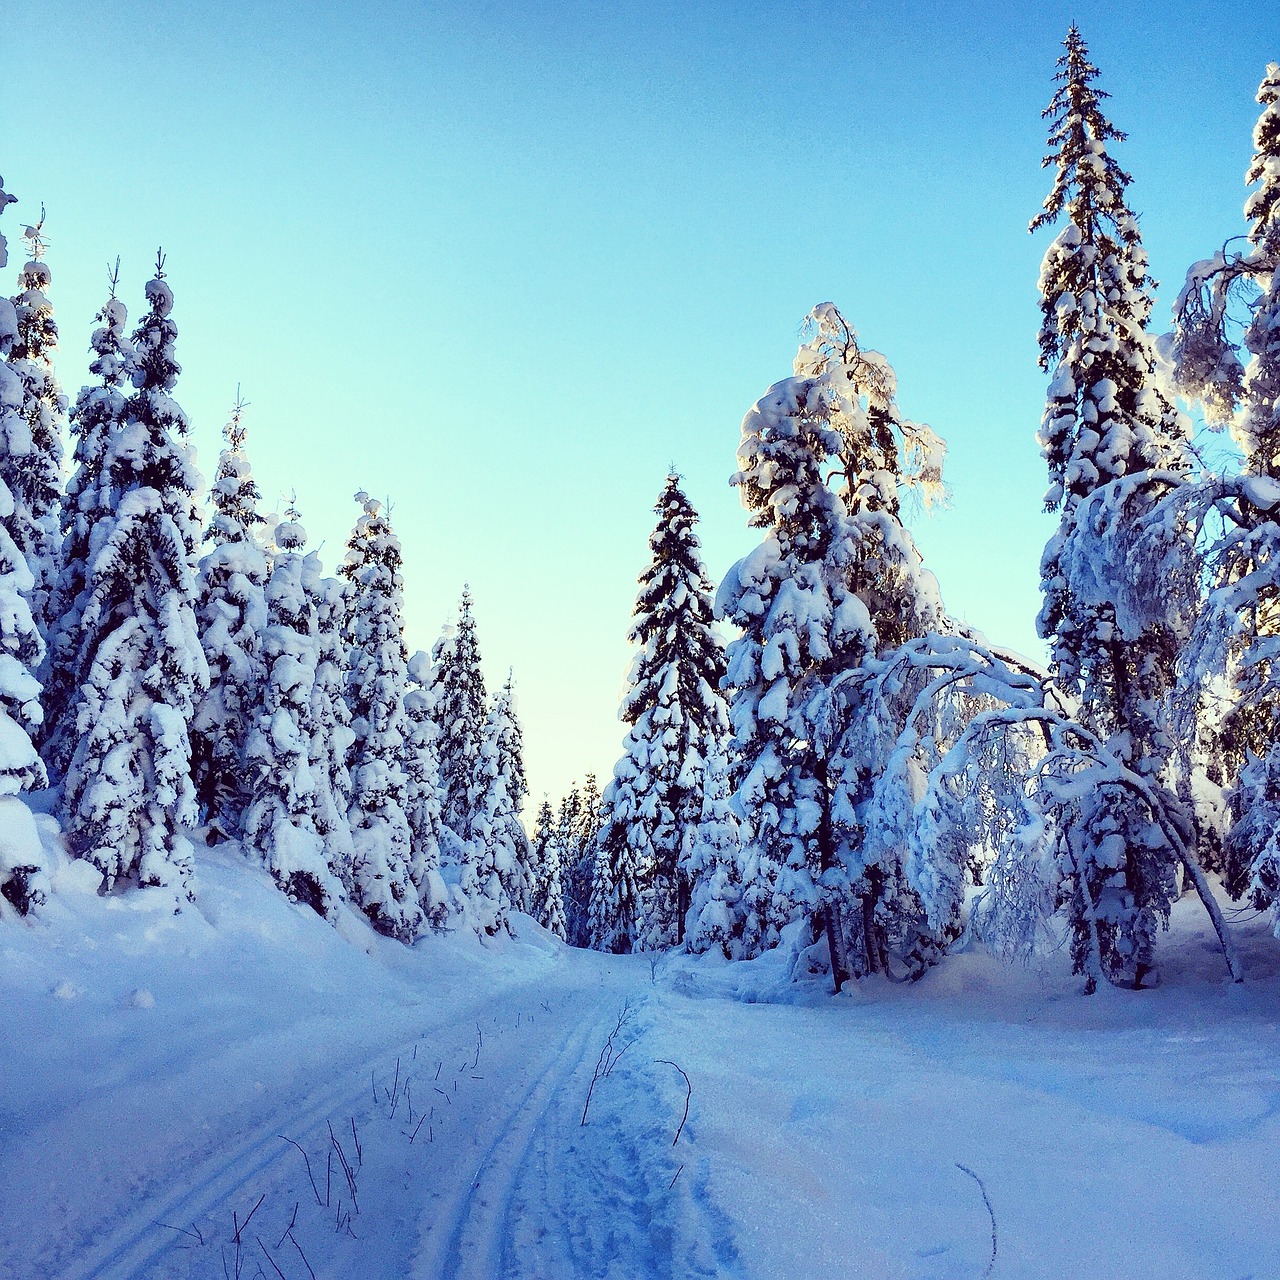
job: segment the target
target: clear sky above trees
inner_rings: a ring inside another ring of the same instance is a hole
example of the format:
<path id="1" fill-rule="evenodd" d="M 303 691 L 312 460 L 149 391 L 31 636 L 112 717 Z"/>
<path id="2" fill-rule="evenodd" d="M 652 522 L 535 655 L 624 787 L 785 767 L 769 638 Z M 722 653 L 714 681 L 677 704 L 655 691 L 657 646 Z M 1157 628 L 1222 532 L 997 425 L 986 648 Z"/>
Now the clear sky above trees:
<path id="1" fill-rule="evenodd" d="M 182 402 L 209 481 L 238 383 L 244 388 L 252 463 L 269 505 L 296 488 L 304 522 L 332 572 L 357 514 L 356 488 L 390 499 L 404 549 L 409 647 L 429 648 L 469 580 L 490 686 L 515 667 L 533 804 L 592 769 L 607 776 L 624 736 L 614 714 L 628 661 L 625 638 L 655 501 L 671 463 L 682 472 L 714 578 L 755 541 L 728 481 L 743 413 L 770 383 L 789 374 L 799 322 L 814 303 L 830 298 L 900 373 L 899 405 L 948 438 L 951 509 L 913 520 L 913 531 L 951 609 L 998 640 L 1034 654 L 1046 476 L 1034 441 L 1046 383 L 1036 366 L 1037 268 L 1049 236 L 1025 233 L 1051 182 L 1040 169 L 1052 72 L 1069 21 L 1078 20 L 1127 143 L 1116 146 L 1161 291 L 1154 326 L 1162 329 L 1185 268 L 1239 231 L 1258 79 L 1280 52 L 1280 28 L 1261 3 L 1060 3 L 940 7 L 924 3 L 458 3 L 169 5 L 54 1 L 38 31 L 13 12 L 0 42 L 1 174 L 21 202 L 6 216 L 12 253 L 3 292 L 15 290 L 22 228 L 46 204 L 53 300 L 63 334 L 57 372 L 72 396 L 87 376 L 89 331 L 115 254 L 123 256 L 121 293 L 136 323 L 156 246 L 163 243 L 176 302 Z"/>

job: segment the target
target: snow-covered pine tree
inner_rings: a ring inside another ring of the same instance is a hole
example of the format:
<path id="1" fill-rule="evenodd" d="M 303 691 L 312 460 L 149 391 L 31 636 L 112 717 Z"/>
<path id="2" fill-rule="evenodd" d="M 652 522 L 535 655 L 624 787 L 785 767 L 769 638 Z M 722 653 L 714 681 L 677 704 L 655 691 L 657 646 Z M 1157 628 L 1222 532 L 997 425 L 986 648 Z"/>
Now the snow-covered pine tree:
<path id="1" fill-rule="evenodd" d="M 520 887 L 519 853 L 513 842 L 513 832 L 518 827 L 513 798 L 513 779 L 509 771 L 511 756 L 504 756 L 501 740 L 506 720 L 500 698 L 485 723 L 472 811 L 470 818 L 472 832 L 468 862 L 462 886 L 468 901 L 468 912 L 473 926 L 482 937 L 510 930 L 509 915 Z"/>
<path id="2" fill-rule="evenodd" d="M 1146 330 L 1153 297 L 1137 222 L 1125 199 L 1130 178 L 1108 153 L 1107 143 L 1125 138 L 1106 117 L 1085 42 L 1073 25 L 1055 77 L 1059 85 L 1045 114 L 1051 123 L 1045 166 L 1056 170 L 1053 188 L 1031 231 L 1065 218 L 1066 224 L 1044 256 L 1040 279 L 1042 300 L 1041 367 L 1052 376 L 1040 437 L 1051 480 L 1045 507 L 1061 511 L 1061 521 L 1042 558 L 1043 607 L 1038 620 L 1040 635 L 1051 643 L 1054 675 L 1062 687 L 1079 696 L 1081 721 L 1104 739 L 1127 766 L 1153 781 L 1164 779 L 1173 745 L 1162 723 L 1163 701 L 1171 685 L 1180 621 L 1170 616 L 1161 590 L 1123 562 L 1126 539 L 1149 510 L 1189 472 L 1189 427 L 1159 386 L 1154 342 Z M 1114 984 L 1138 985 L 1151 964 L 1155 930 L 1166 919 L 1176 888 L 1173 857 L 1145 819 L 1107 792 L 1060 841 L 1077 971 L 1085 972 L 1089 950 L 1100 950 L 1103 973 Z"/>
<path id="3" fill-rule="evenodd" d="M 209 689 L 199 706 L 192 727 L 193 778 L 198 802 L 213 840 L 239 838 L 247 794 L 245 751 L 250 728 L 263 706 L 263 687 L 267 677 L 262 654 L 263 631 L 267 621 L 266 585 L 269 568 L 258 530 L 266 523 L 257 506 L 261 497 L 245 451 L 244 401 L 239 394 L 224 432 L 227 446 L 222 452 L 210 497 L 214 513 L 205 536 L 213 548 L 201 559 L 197 617 L 210 675 Z M 290 563 L 287 573 L 301 585 L 301 545 L 296 531 L 284 536 L 294 539 L 287 552 L 299 561 Z M 310 698 L 310 687 L 298 691 L 298 697 Z M 289 619 L 283 616 L 274 625 L 289 626 Z"/>
<path id="4" fill-rule="evenodd" d="M 134 884 L 171 886 L 186 896 L 192 851 L 188 834 L 197 817 L 190 775 L 189 727 L 198 700 L 207 687 L 208 671 L 195 622 L 195 554 L 200 532 L 194 498 L 201 483 L 187 439 L 187 418 L 172 395 L 180 369 L 174 356 L 173 294 L 164 276 L 162 255 L 145 290 L 150 309 L 134 333 L 133 387 L 122 427 L 110 437 L 101 471 L 112 496 L 112 514 L 100 517 L 92 532 L 86 603 L 80 619 L 75 666 L 87 673 L 79 701 L 76 747 L 68 768 L 63 795 L 64 830 L 71 851 L 101 869 L 107 891 Z"/>
<path id="5" fill-rule="evenodd" d="M 630 727 L 615 776 L 604 792 L 596 868 L 600 875 L 592 897 L 593 935 L 604 948 L 659 950 L 681 942 L 690 890 L 680 871 L 680 853 L 701 814 L 702 762 L 708 739 L 725 734 L 728 719 L 719 686 L 725 670 L 724 649 L 713 627 L 711 589 L 701 562 L 695 514 L 674 473 L 669 475 L 654 510 L 659 518 L 649 542 L 653 560 L 642 574 L 629 640 L 637 649 L 619 715 Z M 615 912 L 630 913 L 632 888 L 640 894 L 636 918 L 615 917 Z"/>
<path id="6" fill-rule="evenodd" d="M 446 929 L 449 917 L 448 891 L 440 872 L 441 806 L 439 788 L 439 769 L 434 725 L 427 688 L 431 677 L 431 659 L 424 651 L 417 651 L 409 661 L 407 669 L 409 684 L 405 697 L 406 731 L 405 735 L 406 815 L 410 827 L 412 855 L 410 873 L 418 892 L 426 923 L 436 931 Z"/>
<path id="7" fill-rule="evenodd" d="M 16 797 L 20 792 L 44 786 L 47 778 L 30 737 L 41 723 L 40 685 L 34 673 L 43 655 L 43 646 L 29 603 L 35 577 L 10 532 L 16 506 L 4 482 L 0 479 L 0 894 L 23 916 L 46 898 L 45 868 L 30 813 Z M 9 368 L 6 359 L 18 334 L 17 314 L 8 299 L 0 298 L 0 444 L 22 436 L 24 391 L 21 379 Z M 11 200 L 0 179 L 0 215 Z M 0 266 L 4 265 L 6 251 L 4 237 L 0 234 Z"/>
<path id="8" fill-rule="evenodd" d="M 420 931 L 424 914 L 410 874 L 411 836 L 405 809 L 408 785 L 403 771 L 407 666 L 402 620 L 401 546 L 380 503 L 362 492 L 355 497 L 363 509 L 353 531 L 340 572 L 354 588 L 349 625 L 350 664 L 348 694 L 353 729 L 351 830 L 355 848 L 354 899 L 379 931 L 410 944 Z"/>
<path id="9" fill-rule="evenodd" d="M 806 920 L 811 938 L 824 931 L 835 979 L 886 969 L 889 943 L 915 968 L 925 959 L 930 940 L 954 930 L 953 920 L 932 922 L 907 874 L 900 840 L 880 840 L 863 819 L 871 784 L 887 764 L 878 738 L 858 738 L 857 675 L 866 662 L 948 624 L 936 587 L 899 517 L 899 485 L 917 483 L 927 497 L 940 483 L 942 444 L 929 428 L 903 420 L 895 405 L 896 376 L 882 355 L 861 348 L 855 332 L 829 302 L 814 309 L 790 379 L 774 385 L 745 416 L 735 478 L 754 525 L 767 531 L 763 544 L 729 571 L 719 592 L 718 609 L 743 632 L 728 648 L 735 757 L 733 809 L 742 824 L 742 951 L 749 956 L 774 945 L 786 924 Z M 913 695 L 906 688 L 889 713 L 896 723 L 909 713 Z"/>
<path id="10" fill-rule="evenodd" d="M 684 871 L 692 887 L 685 936 L 686 949 L 696 954 L 717 948 L 729 959 L 739 958 L 742 913 L 739 909 L 742 887 L 737 824 L 729 806 L 728 763 L 721 739 L 710 739 L 704 766 L 701 816 L 698 826 L 689 833 L 683 859 Z"/>
<path id="11" fill-rule="evenodd" d="M 110 294 L 97 316 L 90 343 L 94 357 L 89 370 L 100 382 L 82 387 L 70 416 L 74 466 L 61 507 L 62 545 L 59 576 L 49 605 L 50 634 L 44 672 L 46 714 L 41 739 L 41 753 L 55 780 L 63 776 L 75 749 L 81 686 L 89 674 L 82 662 L 92 660 L 93 650 L 81 647 L 81 619 L 88 600 L 87 590 L 94 531 L 101 537 L 113 515 L 115 498 L 106 469 L 107 450 L 126 417 L 128 376 L 135 351 L 127 336 L 127 309 L 117 295 L 119 262 L 110 273 Z"/>
<path id="12" fill-rule="evenodd" d="M 265 592 L 267 623 L 261 635 L 260 656 L 264 677 L 257 703 L 260 711 L 246 739 L 242 766 L 248 775 L 242 820 L 244 849 L 255 854 L 289 898 L 332 920 L 345 896 L 341 883 L 330 868 L 316 822 L 316 788 L 310 757 L 312 737 L 311 705 L 318 655 L 316 610 L 307 588 L 304 549 L 307 536 L 292 505 L 275 531 L 276 550 Z"/>
<path id="13" fill-rule="evenodd" d="M 499 775 L 504 779 L 511 812 L 506 821 L 505 842 L 513 852 L 514 864 L 507 886 L 513 909 L 528 913 L 532 908 L 533 876 L 530 841 L 521 819 L 528 790 L 523 759 L 523 736 L 516 712 L 513 675 L 510 671 L 505 684 L 494 696 L 488 718 L 488 731 L 494 738 L 498 751 L 497 764 Z"/>
<path id="14" fill-rule="evenodd" d="M 61 538 L 58 529 L 58 512 L 62 486 L 63 435 L 66 401 L 53 371 L 53 356 L 57 346 L 58 330 L 47 294 L 52 275 L 44 259 L 47 245 L 43 232 L 45 215 L 42 207 L 39 221 L 23 231 L 30 257 L 20 274 L 19 289 L 13 300 L 18 332 L 8 354 L 9 367 L 21 382 L 23 398 L 20 415 L 25 431 L 20 438 L 11 430 L 0 466 L 0 477 L 8 486 L 14 505 L 9 530 L 32 570 L 35 580 L 31 595 L 32 612 L 42 637 L 47 636 L 50 618 L 49 598 L 57 579 Z"/>
<path id="15" fill-rule="evenodd" d="M 530 912 L 539 924 L 561 939 L 566 938 L 566 924 L 563 887 L 564 851 L 559 835 L 556 818 L 548 798 L 544 797 L 538 812 L 533 836 L 531 857 L 534 889 Z"/>
<path id="16" fill-rule="evenodd" d="M 355 897 L 354 850 L 350 824 L 352 788 L 349 764 L 354 737 L 350 710 L 346 703 L 347 665 L 346 631 L 347 601 L 345 584 L 325 575 L 317 553 L 311 552 L 304 561 L 304 585 L 316 611 L 317 655 L 310 710 L 311 738 L 309 757 L 315 791 L 315 825 L 326 852 L 328 864 L 343 886 L 349 901 Z"/>
<path id="17" fill-rule="evenodd" d="M 562 797 L 556 811 L 556 837 L 561 859 L 567 940 L 574 946 L 585 947 L 589 945 L 589 919 L 591 880 L 594 863 L 594 830 L 585 845 L 580 836 L 588 816 L 584 808 L 579 787 L 574 783 L 567 794 Z"/>
<path id="18" fill-rule="evenodd" d="M 446 626 L 433 651 L 434 667 L 429 691 L 430 711 L 437 730 L 443 821 L 465 845 L 472 839 L 472 819 L 478 794 L 481 754 L 488 708 L 488 698 L 483 677 L 469 587 L 464 587 L 456 626 Z"/>

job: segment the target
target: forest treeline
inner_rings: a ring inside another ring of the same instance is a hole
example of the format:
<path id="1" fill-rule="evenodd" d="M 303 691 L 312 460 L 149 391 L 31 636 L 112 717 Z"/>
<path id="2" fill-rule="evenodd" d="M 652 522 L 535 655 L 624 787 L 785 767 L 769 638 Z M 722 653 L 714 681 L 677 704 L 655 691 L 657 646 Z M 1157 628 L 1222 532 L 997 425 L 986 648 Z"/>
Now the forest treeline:
<path id="1" fill-rule="evenodd" d="M 529 836 L 520 820 L 527 790 L 512 682 L 487 695 L 468 595 L 430 655 L 405 653 L 398 543 L 383 505 L 366 497 L 336 578 L 326 577 L 293 509 L 272 523 L 261 514 L 238 405 L 204 513 L 176 387 L 172 294 L 160 260 L 132 334 L 114 283 L 92 339 L 92 378 L 67 413 L 51 362 L 56 338 L 39 226 L 14 301 L 0 310 L 0 804 L 50 786 L 68 850 L 101 870 L 103 892 L 189 883 L 193 829 L 239 845 L 295 899 L 326 915 L 350 901 L 382 931 L 408 942 L 431 928 L 497 933 L 521 910 L 573 943 L 608 950 L 716 949 L 736 960 L 788 945 L 799 970 L 919 977 L 967 930 L 1011 957 L 1064 930 L 1085 988 L 1153 982 L 1156 938 L 1181 892 L 1200 894 L 1234 977 L 1240 972 L 1209 877 L 1260 910 L 1280 906 L 1280 672 L 1280 65 L 1265 70 L 1241 231 L 1188 271 L 1169 334 L 1156 334 L 1145 251 L 1096 68 L 1076 27 L 1066 38 L 1046 116 L 1051 190 L 1030 228 L 1054 233 L 1041 265 L 1040 361 L 1048 389 L 1039 435 L 1057 527 L 1043 553 L 1039 633 L 1050 647 L 1047 666 L 1024 659 L 953 620 L 901 517 L 907 491 L 932 498 L 942 487 L 943 441 L 899 412 L 895 370 L 829 302 L 810 313 L 792 369 L 745 414 L 733 481 L 761 541 L 713 588 L 701 563 L 695 515 L 675 473 L 663 485 L 630 635 L 636 652 L 620 714 L 629 731 L 612 779 L 542 803 Z M 0 842 L 0 893 L 20 913 L 39 907 L 49 886 L 36 841 Z M 1234 464 L 1211 469 L 1194 441 L 1192 415 L 1235 441 Z"/>

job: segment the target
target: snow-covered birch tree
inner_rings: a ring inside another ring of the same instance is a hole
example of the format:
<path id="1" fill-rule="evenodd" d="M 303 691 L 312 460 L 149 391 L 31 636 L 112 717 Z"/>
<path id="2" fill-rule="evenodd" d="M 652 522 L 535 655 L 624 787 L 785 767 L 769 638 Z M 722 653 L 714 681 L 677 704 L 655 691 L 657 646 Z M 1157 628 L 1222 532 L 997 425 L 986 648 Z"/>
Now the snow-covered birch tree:
<path id="1" fill-rule="evenodd" d="M 1280 63 L 1268 65 L 1256 98 L 1262 109 L 1253 132 L 1254 152 L 1246 172 L 1248 229 L 1241 250 L 1228 248 L 1191 267 L 1175 309 L 1173 348 L 1180 390 L 1201 404 L 1210 422 L 1229 426 L 1243 457 L 1239 474 L 1206 475 L 1178 502 L 1166 501 L 1150 520 L 1155 534 L 1171 518 L 1188 522 L 1200 532 L 1200 555 L 1193 574 L 1183 573 L 1183 598 L 1197 621 L 1182 661 L 1177 704 L 1184 769 L 1200 793 L 1220 783 L 1225 788 L 1225 840 L 1220 862 L 1229 891 L 1273 912 L 1280 904 L 1280 752 L 1276 746 L 1280 720 L 1280 489 Z M 1199 595 L 1203 580 L 1211 588 L 1202 606 Z"/>

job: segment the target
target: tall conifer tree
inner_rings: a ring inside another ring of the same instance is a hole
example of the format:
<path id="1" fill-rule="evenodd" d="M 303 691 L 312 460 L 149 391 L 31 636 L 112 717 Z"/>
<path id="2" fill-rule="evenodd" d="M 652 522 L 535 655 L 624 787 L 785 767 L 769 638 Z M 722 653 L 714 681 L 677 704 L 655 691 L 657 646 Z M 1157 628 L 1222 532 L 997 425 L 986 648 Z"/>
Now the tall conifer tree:
<path id="1" fill-rule="evenodd" d="M 189 726 L 198 700 L 207 687 L 208 672 L 196 625 L 195 553 L 200 534 L 194 499 L 201 483 L 187 439 L 187 418 L 172 396 L 180 370 L 174 355 L 173 294 L 164 276 L 162 256 L 145 292 L 150 308 L 134 335 L 133 387 L 122 427 L 110 438 L 102 470 L 112 498 L 112 512 L 92 533 L 86 604 L 80 619 L 75 668 L 87 672 L 79 703 L 76 748 L 69 765 L 63 796 L 64 828 L 71 851 L 101 869 L 107 890 L 132 884 L 169 886 L 186 895 L 191 862 L 189 831 L 197 818 L 190 776 Z"/>
<path id="2" fill-rule="evenodd" d="M 276 548 L 265 593 L 268 622 L 261 636 L 260 655 L 264 670 L 256 721 L 246 736 L 242 767 L 250 775 L 244 791 L 243 837 L 246 849 L 254 851 L 290 899 L 304 904 L 326 918 L 333 918 L 346 893 L 329 866 L 316 820 L 317 787 L 311 758 L 313 690 L 319 649 L 316 609 L 306 583 L 305 532 L 293 507 L 275 530 Z"/>
<path id="3" fill-rule="evenodd" d="M 350 822 L 352 792 L 350 760 L 354 737 L 346 694 L 348 653 L 345 640 L 347 613 L 346 583 L 325 575 L 317 553 L 311 552 L 304 561 L 304 586 L 315 608 L 317 639 L 316 667 L 310 706 L 311 741 L 309 756 L 316 791 L 315 824 L 326 851 L 327 861 L 351 900 L 355 898 L 354 850 Z"/>
<path id="4" fill-rule="evenodd" d="M 441 808 L 439 786 L 439 770 L 435 726 L 430 714 L 430 703 L 426 688 L 430 680 L 431 660 L 425 652 L 417 651 L 410 660 L 408 666 L 409 687 L 405 697 L 406 727 L 405 743 L 406 807 L 412 846 L 411 877 L 416 886 L 427 923 L 437 931 L 447 927 L 449 912 L 448 893 L 440 871 Z"/>
<path id="5" fill-rule="evenodd" d="M 406 729 L 404 707 L 407 673 L 402 617 L 401 547 L 381 504 L 364 493 L 356 495 L 363 509 L 350 539 L 341 572 L 354 588 L 349 637 L 350 649 L 349 699 L 353 729 L 351 829 L 355 848 L 354 874 L 355 900 L 379 931 L 405 942 L 413 942 L 423 922 L 422 906 L 409 869 L 412 856 L 410 829 L 406 815 L 407 785 L 403 767 Z"/>
<path id="6" fill-rule="evenodd" d="M 210 673 L 209 690 L 200 703 L 192 728 L 193 773 L 197 796 L 212 838 L 238 839 L 246 797 L 245 747 L 252 724 L 259 710 L 266 672 L 260 645 L 267 620 L 266 585 L 269 566 L 258 534 L 265 521 L 257 508 L 261 497 L 245 451 L 244 401 L 238 396 L 224 434 L 228 446 L 222 452 L 210 497 L 214 513 L 205 537 L 214 545 L 200 562 L 198 621 Z M 301 582 L 301 560 L 289 570 Z M 288 554 L 299 555 L 300 542 Z M 283 618 L 272 625 L 287 625 Z M 309 687 L 300 695 L 310 697 Z"/>
<path id="7" fill-rule="evenodd" d="M 469 587 L 464 587 L 456 626 L 445 628 L 433 651 L 434 667 L 429 691 L 430 713 L 438 731 L 437 736 L 443 821 L 465 844 L 472 839 L 472 821 L 479 793 L 482 749 L 488 706 Z"/>
<path id="8" fill-rule="evenodd" d="M 1158 385 L 1154 343 L 1146 330 L 1153 299 L 1139 229 L 1125 197 L 1130 178 L 1108 153 L 1108 143 L 1125 139 L 1103 113 L 1097 69 L 1077 28 L 1070 28 L 1055 78 L 1059 86 L 1044 114 L 1051 122 L 1045 166 L 1055 168 L 1054 186 L 1031 230 L 1065 219 L 1065 225 L 1045 254 L 1040 280 L 1042 298 L 1041 365 L 1052 377 L 1040 438 L 1051 478 L 1045 506 L 1061 512 L 1061 523 L 1043 556 L 1040 634 L 1051 643 L 1054 674 L 1063 687 L 1079 695 L 1085 726 L 1100 734 L 1126 766 L 1152 781 L 1162 780 L 1173 745 L 1162 727 L 1162 702 L 1170 686 L 1179 624 L 1163 610 L 1159 590 L 1116 566 L 1117 550 L 1142 518 L 1188 472 L 1188 426 Z M 1151 963 L 1155 929 L 1167 916 L 1176 885 L 1170 852 L 1150 837 L 1148 826 L 1114 797 L 1103 797 L 1078 823 L 1060 849 L 1072 895 L 1073 954 L 1080 972 L 1095 949 L 1109 981 L 1138 984 Z"/>
<path id="9" fill-rule="evenodd" d="M 563 886 L 564 851 L 559 836 L 556 819 L 549 799 L 544 797 L 538 811 L 532 844 L 533 896 L 530 912 L 539 924 L 563 940 L 566 936 L 566 925 Z"/>
<path id="10" fill-rule="evenodd" d="M 44 209 L 38 222 L 23 232 L 30 257 L 20 275 L 18 292 L 13 299 L 18 331 L 7 358 L 22 387 L 21 419 L 26 429 L 21 441 L 10 435 L 8 451 L 0 461 L 0 478 L 6 482 L 15 504 L 10 529 L 35 578 L 31 596 L 32 613 L 42 636 L 48 635 L 49 599 L 57 579 L 61 537 L 58 530 L 58 510 L 62 486 L 63 435 L 66 401 L 54 373 L 53 360 L 59 333 L 47 292 L 52 275 L 45 260 Z"/>
<path id="11" fill-rule="evenodd" d="M 71 415 L 71 433 L 74 444 L 73 467 L 61 508 L 61 569 L 50 604 L 50 642 L 45 666 L 46 712 L 41 751 L 55 779 L 63 777 L 75 748 L 80 689 L 89 672 L 80 664 L 92 658 L 92 649 L 83 649 L 80 634 L 82 616 L 88 601 L 89 566 L 94 549 L 94 536 L 102 537 L 114 513 L 116 497 L 105 465 L 112 440 L 126 419 L 127 385 L 135 351 L 127 335 L 127 309 L 117 295 L 119 263 L 110 274 L 110 294 L 96 318 L 90 344 L 94 357 L 89 370 L 99 382 L 81 388 Z"/>
<path id="12" fill-rule="evenodd" d="M 624 745 L 624 754 L 603 797 L 596 884 L 592 893 L 593 944 L 609 949 L 659 949 L 681 942 L 690 888 L 680 869 L 681 851 L 701 817 L 702 763 L 709 739 L 726 733 L 726 710 L 719 686 L 725 670 L 723 647 L 713 628 L 710 588 L 700 557 L 695 514 L 674 473 L 669 475 L 655 507 L 659 519 L 650 540 L 652 562 L 642 575 L 629 640 L 637 649 L 619 715 L 631 727 Z"/>
<path id="13" fill-rule="evenodd" d="M 47 777 L 30 738 L 41 722 L 40 685 L 35 674 L 44 649 L 29 603 L 36 580 L 11 531 L 17 507 L 4 481 L 0 479 L 0 743 L 0 821 L 6 828 L 6 838 L 0 841 L 0 893 L 22 915 L 41 903 L 46 895 L 43 859 L 32 857 L 37 841 L 15 839 L 21 826 L 34 838 L 31 816 L 16 798 L 19 792 L 44 786 Z M 0 454 L 16 439 L 22 441 L 25 425 L 22 415 L 24 388 L 21 380 L 5 361 L 18 335 L 18 320 L 11 302 L 0 297 Z M 0 180 L 0 215 L 11 201 Z M 4 265 L 6 250 L 5 238 L 0 233 L 0 266 Z"/>
<path id="14" fill-rule="evenodd" d="M 530 842 L 521 819 L 528 790 L 523 757 L 523 737 L 516 711 L 513 674 L 509 672 L 505 685 L 494 695 L 488 721 L 497 751 L 497 769 L 503 779 L 511 810 L 505 820 L 505 840 L 514 855 L 514 866 L 509 879 L 508 888 L 513 908 L 528 913 L 532 907 L 533 877 Z"/>

